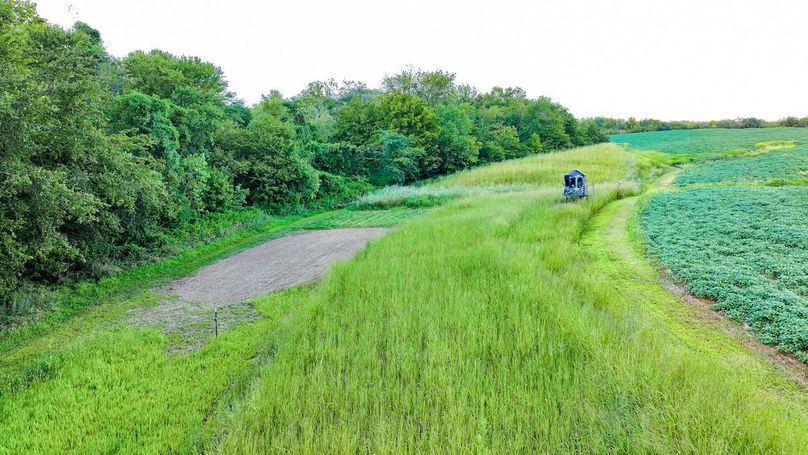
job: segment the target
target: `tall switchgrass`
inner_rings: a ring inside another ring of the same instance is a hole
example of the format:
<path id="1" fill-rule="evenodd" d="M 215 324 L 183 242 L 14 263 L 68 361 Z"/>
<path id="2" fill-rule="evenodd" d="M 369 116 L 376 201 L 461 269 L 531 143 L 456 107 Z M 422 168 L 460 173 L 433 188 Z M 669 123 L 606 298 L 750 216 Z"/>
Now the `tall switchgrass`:
<path id="1" fill-rule="evenodd" d="M 637 154 L 627 152 L 620 146 L 613 144 L 600 144 L 592 146 L 578 148 L 558 153 L 539 154 L 520 159 L 502 162 L 471 170 L 459 172 L 438 181 L 436 185 L 444 187 L 461 186 L 480 186 L 509 184 L 552 185 L 559 187 L 563 185 L 563 175 L 576 168 L 588 175 L 589 182 L 595 184 L 620 180 L 631 180 L 643 177 L 646 172 L 652 169 L 648 160 Z"/>
<path id="2" fill-rule="evenodd" d="M 530 185 L 539 191 L 471 192 L 430 210 L 346 210 L 294 222 L 299 228 L 407 221 L 391 234 L 373 242 L 352 261 L 336 266 L 322 284 L 268 297 L 255 306 L 266 317 L 218 336 L 199 350 L 186 355 L 165 355 L 169 340 L 157 331 L 121 325 L 121 313 L 144 302 L 98 307 L 43 335 L 12 344 L 0 361 L 0 452 L 62 453 L 67 451 L 153 453 L 220 451 L 229 453 L 466 452 L 517 453 L 623 452 L 646 453 L 798 453 L 808 442 L 805 396 L 776 378 L 768 364 L 743 351 L 703 344 L 700 335 L 706 329 L 687 319 L 674 324 L 661 316 L 660 288 L 649 271 L 639 277 L 611 257 L 597 258 L 580 240 L 604 229 L 604 217 L 629 182 L 655 174 L 651 159 L 606 146 L 540 156 L 536 159 L 554 172 L 533 171 L 521 161 L 497 165 L 507 177 L 498 182 L 486 167 L 462 175 L 469 186 Z M 601 190 L 595 198 L 571 204 L 560 203 L 560 175 L 574 167 L 588 173 Z M 617 288 L 606 280 L 614 274 L 625 274 Z M 685 343 L 676 331 L 687 332 Z M 435 185 L 464 186 L 440 181 Z"/>
<path id="3" fill-rule="evenodd" d="M 358 198 L 350 207 L 356 209 L 383 210 L 397 207 L 424 208 L 437 206 L 458 198 L 484 194 L 489 194 L 535 190 L 536 186 L 521 184 L 508 184 L 504 185 L 495 185 L 471 187 L 461 186 L 444 186 L 434 185 L 412 186 L 392 186 L 383 188 Z"/>
<path id="4" fill-rule="evenodd" d="M 401 227 L 393 234 L 371 244 L 355 261 L 336 267 L 320 288 L 300 299 L 298 316 L 293 320 L 273 362 L 264 369 L 229 423 L 220 448 L 226 453 L 290 452 L 294 453 L 463 452 L 520 453 L 798 453 L 808 445 L 808 422 L 804 395 L 792 402 L 769 390 L 771 377 L 756 370 L 737 370 L 736 361 L 695 341 L 683 344 L 657 315 L 655 304 L 622 298 L 625 294 L 607 284 L 580 243 L 594 216 L 620 193 L 612 189 L 585 203 L 561 204 L 556 196 L 525 192 L 480 195 L 459 200 Z M 544 157 L 560 169 L 577 168 L 594 169 L 600 161 L 620 160 L 623 152 L 616 149 L 572 151 L 591 156 L 592 163 L 563 161 L 566 154 Z M 508 182 L 551 184 L 559 175 L 544 177 L 519 163 L 498 165 Z M 497 180 L 488 167 L 446 180 L 475 184 Z M 625 179 L 637 173 L 637 162 L 620 164 Z M 608 167 L 598 171 L 614 177 L 620 174 Z"/>
<path id="5" fill-rule="evenodd" d="M 212 318 L 197 327 L 201 334 L 207 330 L 206 345 L 188 354 L 166 354 L 176 340 L 152 328 L 135 327 L 128 324 L 129 310 L 159 304 L 164 297 L 149 290 L 193 272 L 203 265 L 244 248 L 301 229 L 377 226 L 391 227 L 409 217 L 423 215 L 421 210 L 400 209 L 383 211 L 338 210 L 307 217 L 285 217 L 224 238 L 166 261 L 135 268 L 99 281 L 61 290 L 54 298 L 56 307 L 49 316 L 0 334 L 0 453 L 195 453 L 210 445 L 207 435 L 219 434 L 220 417 L 229 415 L 229 403 L 243 393 L 258 368 L 270 361 L 277 348 L 279 322 L 297 309 L 298 296 L 310 290 L 306 287 L 255 301 L 256 310 L 264 317 L 213 337 Z"/>

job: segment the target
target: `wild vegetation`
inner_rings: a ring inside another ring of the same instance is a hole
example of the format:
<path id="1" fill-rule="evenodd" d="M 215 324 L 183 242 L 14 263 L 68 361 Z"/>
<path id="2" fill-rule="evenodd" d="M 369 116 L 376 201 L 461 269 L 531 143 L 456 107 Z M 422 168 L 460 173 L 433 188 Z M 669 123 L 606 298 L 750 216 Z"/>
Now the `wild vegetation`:
<path id="1" fill-rule="evenodd" d="M 547 97 L 531 99 L 519 88 L 495 88 L 485 94 L 455 82 L 453 73 L 406 68 L 372 88 L 357 82 L 319 81 L 291 98 L 272 91 L 252 107 L 230 94 L 221 69 L 200 59 L 153 50 L 116 58 L 106 52 L 98 32 L 81 22 L 68 31 L 45 23 L 27 0 L 0 1 L 0 305 L 0 453 L 126 452 L 131 453 L 356 453 L 360 452 L 625 453 L 803 453 L 808 443 L 808 396 L 787 368 L 752 350 L 659 285 L 659 270 L 643 256 L 642 245 L 695 294 L 717 300 L 717 309 L 748 326 L 760 339 L 807 361 L 806 244 L 805 130 L 790 128 L 700 130 L 614 135 L 608 145 L 599 119 L 580 121 Z M 199 323 L 200 347 L 177 353 L 178 335 L 130 322 L 133 314 L 171 299 L 154 290 L 235 252 L 301 229 L 396 227 L 347 262 L 335 265 L 323 281 L 245 302 L 252 318 L 218 333 Z M 561 203 L 561 175 L 575 168 L 587 172 L 593 196 L 574 203 Z M 673 180 L 671 164 L 689 163 L 670 189 L 654 188 L 656 182 Z"/>
<path id="2" fill-rule="evenodd" d="M 614 256 L 592 264 L 594 254 L 580 244 L 594 215 L 621 193 L 615 189 L 602 192 L 592 203 L 560 205 L 556 175 L 546 181 L 527 177 L 521 182 L 541 187 L 553 186 L 553 195 L 527 191 L 477 195 L 454 202 L 423 219 L 403 225 L 396 233 L 373 245 L 364 256 L 336 270 L 319 290 L 299 297 L 307 313 L 290 328 L 286 346 L 261 374 L 230 422 L 220 447 L 226 453 L 277 451 L 522 451 L 720 452 L 753 450 L 795 452 L 802 443 L 778 425 L 803 425 L 802 418 L 780 420 L 785 414 L 769 413 L 775 407 L 791 405 L 774 398 L 757 396 L 761 371 L 753 366 L 739 371 L 734 361 L 747 362 L 745 354 L 724 358 L 727 352 L 696 336 L 658 314 L 673 310 L 656 308 L 657 296 L 626 300 L 623 289 L 609 285 L 612 275 L 595 271 L 601 267 L 621 275 L 632 271 L 613 271 Z M 651 162 L 612 146 L 543 156 L 545 164 L 562 168 L 589 155 L 593 167 L 601 159 L 625 160 L 627 173 L 615 167 L 601 178 L 607 181 L 652 174 Z M 507 163 L 493 166 L 513 176 L 506 168 Z M 471 173 L 488 175 L 489 167 Z M 805 413 L 799 404 L 789 412 Z M 761 398 L 767 405 L 752 405 Z"/>
<path id="3" fill-rule="evenodd" d="M 520 88 L 496 88 L 481 94 L 472 87 L 456 84 L 452 72 L 407 69 L 385 78 L 377 90 L 358 82 L 315 81 L 290 99 L 272 90 L 258 104 L 248 107 L 230 92 L 221 69 L 196 57 L 176 56 L 160 50 L 134 52 L 120 59 L 108 54 L 98 32 L 83 22 L 66 31 L 37 17 L 33 4 L 26 1 L 1 1 L 0 10 L 0 84 L 4 88 L 0 108 L 0 256 L 0 313 L 39 304 L 35 296 L 39 284 L 60 284 L 101 277 L 112 270 L 166 255 L 177 235 L 213 217 L 249 207 L 274 214 L 338 207 L 378 186 L 407 183 L 495 161 L 607 140 L 594 122 L 579 122 L 562 106 L 545 97 L 530 99 Z"/>
<path id="4" fill-rule="evenodd" d="M 637 173 L 645 172 L 651 165 L 647 158 L 641 159 L 634 155 L 620 153 L 622 148 L 611 144 L 602 144 L 598 146 L 579 148 L 567 153 L 562 161 L 555 156 L 540 155 L 488 166 L 470 171 L 456 173 L 435 183 L 441 187 L 457 185 L 475 187 L 479 186 L 524 184 L 535 185 L 539 184 L 545 186 L 554 183 L 561 186 L 561 177 L 572 168 L 585 168 L 590 175 L 590 182 L 595 184 L 613 182 L 620 180 L 637 180 L 641 176 Z"/>
<path id="5" fill-rule="evenodd" d="M 590 119 L 608 134 L 682 130 L 707 129 L 748 129 L 788 127 L 808 127 L 808 116 L 801 118 L 791 116 L 775 121 L 768 121 L 754 117 L 705 121 L 670 121 L 648 118 L 638 120 L 633 117 L 626 119 L 603 117 L 597 117 Z"/>
<path id="6" fill-rule="evenodd" d="M 277 348 L 274 330 L 290 308 L 281 295 L 254 302 L 255 308 L 264 317 L 214 338 L 211 330 L 205 346 L 186 355 L 169 355 L 166 351 L 176 342 L 170 336 L 153 328 L 135 327 L 126 322 L 131 310 L 158 304 L 164 296 L 152 292 L 154 288 L 192 272 L 204 265 L 239 250 L 300 229 L 318 229 L 338 227 L 393 226 L 408 218 L 423 214 L 420 210 L 396 210 L 382 211 L 338 210 L 312 216 L 276 218 L 257 225 L 251 230 L 241 230 L 212 244 L 195 247 L 174 258 L 158 263 L 139 266 L 93 283 L 85 283 L 75 288 L 62 288 L 54 299 L 59 305 L 44 318 L 0 336 L 0 453 L 30 452 L 37 453 L 74 451 L 93 452 L 137 452 L 191 450 L 206 444 L 205 431 L 219 431 L 219 427 L 207 428 L 205 422 L 215 417 L 219 404 L 223 412 L 231 400 L 243 393 L 255 371 L 271 359 Z M 291 291 L 292 296 L 309 288 Z"/>
<path id="7" fill-rule="evenodd" d="M 344 217 L 412 214 L 395 232 L 375 242 L 352 261 L 335 267 L 322 284 L 265 297 L 253 303 L 265 317 L 210 339 L 203 348 L 185 355 L 165 355 L 171 339 L 155 330 L 121 324 L 127 309 L 156 303 L 153 294 L 141 291 L 120 302 L 93 308 L 42 335 L 19 341 L 0 361 L 0 442 L 13 451 L 219 451 L 229 453 L 276 451 L 533 451 L 711 452 L 754 451 L 796 453 L 806 444 L 808 405 L 803 394 L 755 356 L 707 325 L 695 336 L 684 305 L 659 288 L 630 301 L 622 297 L 635 290 L 622 275 L 644 274 L 643 286 L 651 286 L 653 270 L 635 272 L 607 242 L 610 237 L 603 218 L 617 198 L 629 196 L 661 171 L 656 161 L 610 144 L 543 155 L 541 165 L 564 170 L 574 165 L 601 170 L 598 197 L 578 204 L 560 204 L 558 175 L 521 174 L 526 159 L 496 165 L 508 178 L 503 190 L 485 167 L 464 175 L 472 187 L 438 178 L 421 191 L 467 188 L 469 192 L 432 209 L 342 210 L 293 221 L 295 225 L 322 226 Z M 599 168 L 602 159 L 619 165 Z"/>

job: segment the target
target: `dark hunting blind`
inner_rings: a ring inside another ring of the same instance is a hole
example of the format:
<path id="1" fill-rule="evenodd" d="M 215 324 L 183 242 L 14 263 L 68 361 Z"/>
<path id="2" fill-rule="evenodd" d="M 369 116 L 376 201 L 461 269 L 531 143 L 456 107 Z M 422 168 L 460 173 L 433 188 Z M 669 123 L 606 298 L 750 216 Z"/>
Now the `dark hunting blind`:
<path id="1" fill-rule="evenodd" d="M 564 202 L 569 202 L 567 201 L 588 197 L 589 193 L 587 187 L 586 175 L 578 170 L 574 170 L 564 175 L 564 189 L 563 194 L 564 198 Z"/>

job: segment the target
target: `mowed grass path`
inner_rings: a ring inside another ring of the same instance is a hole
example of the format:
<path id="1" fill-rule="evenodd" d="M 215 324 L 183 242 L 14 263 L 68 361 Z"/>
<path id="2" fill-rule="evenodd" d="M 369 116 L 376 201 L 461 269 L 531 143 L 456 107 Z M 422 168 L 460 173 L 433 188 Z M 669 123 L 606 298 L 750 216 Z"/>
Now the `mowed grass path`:
<path id="1" fill-rule="evenodd" d="M 475 452 L 512 453 L 800 453 L 808 444 L 808 408 L 804 390 L 778 377 L 771 365 L 683 312 L 684 306 L 659 286 L 650 266 L 638 276 L 623 259 L 598 251 L 599 239 L 591 233 L 603 230 L 601 213 L 609 213 L 619 190 L 602 191 L 594 201 L 561 205 L 559 196 L 527 192 L 479 195 L 458 201 L 401 227 L 397 232 L 371 245 L 361 257 L 334 270 L 319 289 L 299 296 L 300 309 L 272 362 L 265 367 L 225 427 L 218 448 L 226 453 L 292 452 L 315 453 L 399 452 L 452 453 Z M 558 185 L 559 173 L 520 172 L 533 160 L 556 170 L 581 167 L 601 183 L 647 174 L 649 163 L 612 145 L 525 159 L 496 166 L 451 176 L 446 184 L 509 184 Z M 672 317 L 665 305 L 673 303 L 684 321 Z M 652 293 L 634 292 L 633 285 L 652 289 Z M 620 166 L 598 166 L 616 160 Z"/>

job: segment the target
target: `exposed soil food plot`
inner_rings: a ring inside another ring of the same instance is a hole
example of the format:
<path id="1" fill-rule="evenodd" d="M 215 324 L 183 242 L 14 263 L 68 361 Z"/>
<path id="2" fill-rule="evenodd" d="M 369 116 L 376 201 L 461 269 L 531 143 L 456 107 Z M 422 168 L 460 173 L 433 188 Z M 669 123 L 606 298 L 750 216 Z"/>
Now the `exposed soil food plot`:
<path id="1" fill-rule="evenodd" d="M 206 266 L 193 275 L 175 282 L 158 291 L 168 297 L 165 301 L 151 308 L 132 309 L 133 316 L 130 322 L 139 325 L 157 327 L 167 333 L 179 333 L 182 349 L 193 348 L 201 344 L 206 333 L 211 332 L 209 327 L 214 310 L 218 309 L 219 329 L 226 330 L 239 322 L 258 317 L 246 302 L 260 296 L 315 281 L 324 275 L 332 263 L 350 258 L 369 241 L 385 234 L 390 229 L 378 228 L 337 229 L 299 232 L 282 237 L 245 250 Z"/>

